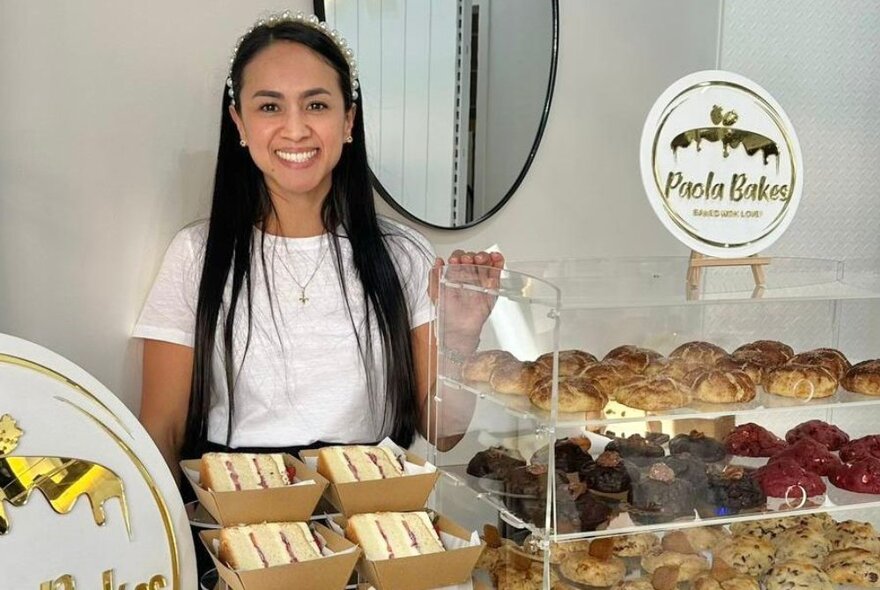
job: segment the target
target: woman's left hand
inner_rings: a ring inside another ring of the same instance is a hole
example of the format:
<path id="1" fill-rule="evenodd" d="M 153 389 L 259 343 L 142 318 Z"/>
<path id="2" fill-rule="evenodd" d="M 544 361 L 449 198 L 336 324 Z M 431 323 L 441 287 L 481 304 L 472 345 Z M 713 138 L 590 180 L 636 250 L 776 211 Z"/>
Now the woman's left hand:
<path id="1" fill-rule="evenodd" d="M 447 280 L 456 283 L 478 286 L 482 290 L 447 288 L 443 290 L 443 301 L 439 302 L 439 278 L 446 264 L 441 257 L 436 259 L 429 285 L 431 297 L 435 304 L 441 304 L 444 310 L 444 348 L 453 349 L 462 354 L 468 354 L 476 349 L 482 328 L 492 311 L 498 295 L 492 293 L 487 293 L 482 289 L 495 290 L 499 287 L 502 270 L 505 264 L 504 256 L 499 252 L 466 252 L 460 249 L 454 251 L 449 258 L 446 273 Z"/>

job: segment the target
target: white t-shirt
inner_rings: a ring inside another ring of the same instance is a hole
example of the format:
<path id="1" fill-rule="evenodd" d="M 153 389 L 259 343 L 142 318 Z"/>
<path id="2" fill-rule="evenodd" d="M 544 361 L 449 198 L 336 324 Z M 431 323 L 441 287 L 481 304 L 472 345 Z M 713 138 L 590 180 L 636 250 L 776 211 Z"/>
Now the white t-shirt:
<path id="1" fill-rule="evenodd" d="M 358 350 L 352 319 L 365 341 L 363 291 L 353 266 L 350 242 L 343 236 L 338 237 L 352 317 L 347 312 L 328 236 L 289 238 L 273 236 L 255 230 L 251 269 L 253 292 L 250 342 L 242 363 L 247 336 L 247 303 L 243 287 L 236 313 L 234 333 L 234 365 L 237 371 L 231 447 L 272 447 L 305 445 L 315 442 L 367 442 L 379 440 L 390 432 L 390 423 L 383 428 L 385 374 L 381 341 L 373 315 L 372 328 L 374 386 L 379 395 L 374 409 L 370 405 L 365 371 Z M 137 337 L 193 346 L 198 292 L 208 226 L 206 221 L 181 229 L 170 245 L 133 333 Z M 432 320 L 435 313 L 426 288 L 435 253 L 425 238 L 412 229 L 380 217 L 386 241 L 405 294 L 411 329 Z M 225 444 L 228 409 L 221 326 L 217 332 L 212 369 L 213 381 L 208 423 L 208 441 Z M 220 314 L 221 324 L 229 303 L 232 286 L 229 278 Z M 301 303 L 302 285 L 307 304 Z M 265 260 L 265 273 L 260 252 Z"/>

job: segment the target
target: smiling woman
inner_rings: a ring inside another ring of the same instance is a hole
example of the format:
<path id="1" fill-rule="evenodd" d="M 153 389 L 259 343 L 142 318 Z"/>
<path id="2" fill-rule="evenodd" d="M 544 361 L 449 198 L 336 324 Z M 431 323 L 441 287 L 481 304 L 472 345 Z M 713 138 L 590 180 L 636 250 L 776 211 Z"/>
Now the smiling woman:
<path id="1" fill-rule="evenodd" d="M 558 6 L 556 0 L 434 0 L 429 2 L 333 0 L 315 0 L 315 11 L 348 38 L 359 56 L 368 149 L 375 188 L 391 206 L 410 219 L 438 228 L 457 229 L 472 226 L 496 213 L 520 186 L 536 154 L 550 108 L 555 78 L 558 40 Z"/>

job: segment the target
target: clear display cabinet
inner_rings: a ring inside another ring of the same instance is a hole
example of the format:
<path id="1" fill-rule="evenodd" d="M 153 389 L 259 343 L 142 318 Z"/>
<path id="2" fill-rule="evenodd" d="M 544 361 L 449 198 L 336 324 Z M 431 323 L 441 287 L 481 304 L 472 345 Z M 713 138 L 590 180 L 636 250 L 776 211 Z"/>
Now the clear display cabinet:
<path id="1" fill-rule="evenodd" d="M 431 459 L 442 471 L 433 500 L 438 511 L 487 534 L 490 547 L 481 561 L 483 583 L 500 587 L 594 588 L 640 579 L 657 587 L 722 588 L 721 581 L 742 578 L 743 588 L 775 588 L 783 577 L 815 575 L 814 588 L 845 579 L 835 552 L 862 550 L 855 558 L 864 586 L 871 585 L 870 570 L 880 568 L 880 542 L 873 527 L 880 525 L 880 436 L 880 396 L 847 390 L 869 391 L 880 375 L 855 381 L 844 376 L 852 365 L 880 356 L 880 262 L 772 258 L 764 288 L 756 288 L 748 266 L 706 269 L 699 292 L 687 292 L 688 258 L 556 260 L 516 264 L 496 273 L 479 267 L 446 267 L 440 277 L 437 330 L 439 374 L 430 419 Z M 812 550 L 795 543 L 784 540 L 795 534 L 808 535 Z M 482 323 L 476 354 L 471 333 Z M 750 554 L 742 540 L 760 539 Z"/>

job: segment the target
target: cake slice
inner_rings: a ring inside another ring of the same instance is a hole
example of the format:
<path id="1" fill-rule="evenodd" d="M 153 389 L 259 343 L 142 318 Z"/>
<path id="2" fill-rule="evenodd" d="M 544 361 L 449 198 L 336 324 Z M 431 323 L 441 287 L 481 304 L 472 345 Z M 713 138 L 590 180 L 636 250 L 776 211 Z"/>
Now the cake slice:
<path id="1" fill-rule="evenodd" d="M 347 483 L 361 481 L 376 480 L 402 476 L 405 474 L 401 462 L 388 447 L 356 445 L 325 447 L 319 451 L 317 459 L 317 471 L 333 483 Z"/>
<path id="2" fill-rule="evenodd" d="M 235 570 L 249 570 L 290 564 L 322 557 L 318 542 L 306 523 L 298 522 L 291 523 L 267 523 L 245 526 L 230 527 L 221 529 L 220 534 L 219 559 Z"/>
<path id="3" fill-rule="evenodd" d="M 431 521 L 425 512 L 380 512 L 355 515 L 349 519 L 346 529 L 347 538 L 361 546 L 367 559 L 373 561 L 412 556 L 440 552 L 445 550 Z"/>
<path id="4" fill-rule="evenodd" d="M 289 485 L 290 481 L 282 454 L 218 453 L 207 453 L 202 456 L 200 466 L 200 483 L 203 488 L 217 492 L 263 489 Z"/>

